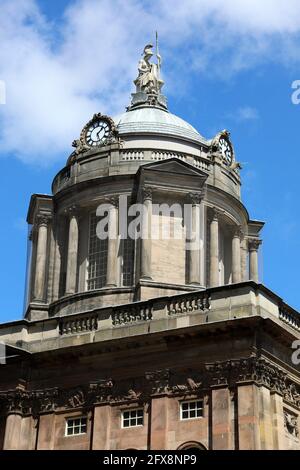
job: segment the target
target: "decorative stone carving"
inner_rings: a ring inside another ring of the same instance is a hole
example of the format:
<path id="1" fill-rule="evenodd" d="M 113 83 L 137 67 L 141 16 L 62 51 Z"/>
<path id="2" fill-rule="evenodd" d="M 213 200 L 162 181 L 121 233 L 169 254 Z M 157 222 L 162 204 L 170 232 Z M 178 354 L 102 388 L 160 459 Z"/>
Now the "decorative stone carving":
<path id="1" fill-rule="evenodd" d="M 112 206 L 116 208 L 119 206 L 119 196 L 113 195 L 112 196 L 108 196 L 110 197 L 105 198 L 105 202 L 106 204 L 110 204 Z"/>
<path id="2" fill-rule="evenodd" d="M 258 251 L 259 248 L 262 243 L 262 241 L 258 239 L 249 239 L 248 242 L 249 251 Z"/>
<path id="3" fill-rule="evenodd" d="M 90 147 L 79 139 L 77 139 L 72 142 L 72 146 L 76 149 L 74 153 L 72 154 L 70 158 L 70 162 L 73 163 L 74 161 L 74 157 L 91 149 L 90 148 Z"/>
<path id="4" fill-rule="evenodd" d="M 284 410 L 284 423 L 286 432 L 290 435 L 296 438 L 300 438 L 299 437 L 298 416 L 297 416 L 293 414 L 287 410 Z"/>
<path id="5" fill-rule="evenodd" d="M 41 226 L 43 226 L 47 227 L 51 220 L 51 216 L 50 215 L 38 214 L 35 219 L 35 225 L 37 228 Z"/>
<path id="6" fill-rule="evenodd" d="M 151 188 L 145 187 L 143 187 L 142 192 L 142 198 L 144 203 L 147 199 L 148 200 L 152 201 L 152 196 L 153 192 Z"/>
<path id="7" fill-rule="evenodd" d="M 184 371 L 172 371 L 168 369 L 163 369 L 145 372 L 145 377 L 140 377 L 136 379 L 121 381 L 115 384 L 111 378 L 101 380 L 69 389 L 50 389 L 27 391 L 19 388 L 5 392 L 0 392 L 0 413 L 18 413 L 22 415 L 31 415 L 35 417 L 44 412 L 50 412 L 74 409 L 91 409 L 94 405 L 106 403 L 116 404 L 140 402 L 144 403 L 150 400 L 152 396 L 162 395 L 177 396 L 200 395 L 206 394 L 213 387 L 228 387 L 233 394 L 238 385 L 244 383 L 254 383 L 260 386 L 264 386 L 272 391 L 282 395 L 285 402 L 300 410 L 300 385 L 290 380 L 286 372 L 261 357 L 252 356 L 247 358 L 202 365 L 197 371 L 192 370 Z M 298 423 L 296 416 L 289 412 L 290 416 L 285 417 L 287 431 L 297 437 L 299 436 Z"/>
<path id="8" fill-rule="evenodd" d="M 146 373 L 145 375 L 146 379 L 150 384 L 152 394 L 160 394 L 167 393 L 169 388 L 170 380 L 171 373 L 169 369 L 164 369 L 166 370 L 159 370 L 147 372 Z"/>
<path id="9" fill-rule="evenodd" d="M 232 232 L 233 238 L 237 238 L 242 239 L 244 237 L 244 233 L 242 229 L 242 226 L 238 225 L 239 226 L 234 226 L 232 230 Z"/>
<path id="10" fill-rule="evenodd" d="M 214 207 L 210 209 L 209 214 L 209 221 L 211 222 L 215 221 L 219 221 L 221 215 L 222 216 L 224 213 L 225 212 L 215 207 Z"/>
<path id="11" fill-rule="evenodd" d="M 75 156 L 90 150 L 93 148 L 88 145 L 86 141 L 86 136 L 87 132 L 92 125 L 96 122 L 100 120 L 101 121 L 106 122 L 109 128 L 109 134 L 107 138 L 103 142 L 99 142 L 98 147 L 105 145 L 108 145 L 114 143 L 120 143 L 117 129 L 115 124 L 112 118 L 106 115 L 102 115 L 101 113 L 95 113 L 92 118 L 84 127 L 81 132 L 79 139 L 73 141 L 72 146 L 76 149 L 74 153 L 74 157 Z"/>
<path id="12" fill-rule="evenodd" d="M 65 215 L 70 218 L 79 216 L 78 215 L 79 209 L 77 205 L 74 204 L 68 207 L 64 210 Z"/>
<path id="13" fill-rule="evenodd" d="M 201 203 L 205 196 L 205 190 L 200 191 L 202 192 L 194 193 L 189 193 L 189 199 L 192 204 L 192 205 L 196 205 L 201 204 Z"/>

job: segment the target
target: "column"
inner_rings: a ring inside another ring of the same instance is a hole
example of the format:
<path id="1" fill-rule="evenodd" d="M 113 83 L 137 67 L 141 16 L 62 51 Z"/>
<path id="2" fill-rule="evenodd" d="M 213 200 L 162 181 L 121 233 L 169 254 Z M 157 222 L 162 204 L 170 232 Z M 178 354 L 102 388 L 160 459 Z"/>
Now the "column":
<path id="1" fill-rule="evenodd" d="M 75 206 L 73 206 L 66 211 L 69 217 L 69 228 L 68 249 L 67 260 L 66 283 L 66 294 L 73 294 L 76 292 L 77 272 L 78 245 L 79 235 L 78 223 L 77 214 L 77 210 Z"/>
<path id="2" fill-rule="evenodd" d="M 258 240 L 254 239 L 255 240 L 249 240 L 249 256 L 250 276 L 250 280 L 252 280 L 257 283 L 259 282 L 258 263 L 258 250 L 262 240 Z"/>
<path id="3" fill-rule="evenodd" d="M 151 189 L 145 188 L 143 191 L 143 201 L 144 207 L 142 221 L 142 229 L 141 252 L 141 279 L 152 279 L 151 266 L 151 248 L 152 242 L 151 238 L 152 218 L 152 193 Z"/>
<path id="4" fill-rule="evenodd" d="M 47 255 L 48 235 L 48 225 L 50 218 L 46 216 L 39 215 L 36 220 L 37 230 L 37 247 L 36 258 L 35 273 L 34 296 L 35 301 L 43 302 L 45 299 L 45 292 L 46 270 Z"/>
<path id="5" fill-rule="evenodd" d="M 232 240 L 232 283 L 237 283 L 241 282 L 241 231 L 239 226 L 234 232 Z"/>
<path id="6" fill-rule="evenodd" d="M 187 246 L 189 261 L 189 271 L 188 276 L 189 284 L 196 285 L 201 285 L 201 257 L 199 256 L 204 253 L 200 253 L 201 247 L 201 238 L 200 229 L 202 228 L 200 225 L 200 206 L 203 196 L 201 193 L 193 193 L 189 195 L 189 197 L 192 205 L 191 210 L 191 216 L 190 227 L 188 228 L 187 239 L 188 237 Z"/>
<path id="7" fill-rule="evenodd" d="M 243 237 L 243 238 L 241 241 L 241 281 L 243 282 L 249 280 L 248 258 L 248 250 L 247 241 L 245 237 Z"/>
<path id="8" fill-rule="evenodd" d="M 118 197 L 109 199 L 110 208 L 108 215 L 109 224 L 108 231 L 108 245 L 107 260 L 107 264 L 106 287 L 116 287 L 118 283 L 117 280 L 117 270 L 118 248 Z"/>
<path id="9" fill-rule="evenodd" d="M 213 216 L 210 223 L 210 287 L 215 287 L 219 285 L 219 225 L 218 214 L 216 210 L 213 211 Z"/>
<path id="10" fill-rule="evenodd" d="M 52 294 L 53 302 L 59 298 L 60 288 L 61 265 L 62 261 L 63 242 L 62 239 L 62 230 L 64 226 L 65 220 L 62 216 L 56 216 L 54 223 L 54 238 L 55 242 L 54 259 L 54 264 L 53 285 Z"/>

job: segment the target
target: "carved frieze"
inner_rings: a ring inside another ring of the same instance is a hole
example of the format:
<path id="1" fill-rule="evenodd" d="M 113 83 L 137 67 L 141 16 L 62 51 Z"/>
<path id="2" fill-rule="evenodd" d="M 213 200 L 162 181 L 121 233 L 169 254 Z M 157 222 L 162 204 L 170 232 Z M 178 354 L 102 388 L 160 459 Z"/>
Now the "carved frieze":
<path id="1" fill-rule="evenodd" d="M 109 403 L 113 404 L 132 403 L 146 403 L 153 396 L 165 395 L 174 396 L 203 395 L 211 388 L 220 386 L 235 390 L 236 386 L 243 383 L 254 383 L 259 386 L 263 386 L 281 395 L 286 403 L 300 410 L 300 385 L 292 381 L 285 371 L 263 358 L 254 356 L 249 358 L 204 364 L 197 370 L 178 371 L 166 369 L 147 371 L 143 377 L 115 382 L 111 379 L 105 379 L 95 382 L 68 389 L 61 389 L 57 388 L 31 391 L 18 388 L 10 391 L 0 392 L 0 410 L 1 414 L 13 412 L 28 415 L 37 416 L 41 413 L 74 409 L 89 409 L 98 404 Z M 293 419 L 286 416 L 286 426 L 292 429 Z"/>

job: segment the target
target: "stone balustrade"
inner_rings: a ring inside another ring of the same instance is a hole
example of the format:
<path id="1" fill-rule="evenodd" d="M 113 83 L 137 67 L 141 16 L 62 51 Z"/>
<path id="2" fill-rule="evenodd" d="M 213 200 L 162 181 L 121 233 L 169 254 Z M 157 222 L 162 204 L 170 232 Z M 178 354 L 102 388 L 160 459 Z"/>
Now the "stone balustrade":
<path id="1" fill-rule="evenodd" d="M 0 326 L 0 342 L 16 346 L 34 352 L 53 348 L 53 343 L 62 348 L 65 345 L 107 341 L 111 339 L 145 334 L 185 328 L 192 326 L 242 320 L 255 316 L 270 320 L 293 332 L 295 339 L 300 338 L 300 315 L 285 303 L 269 289 L 252 281 L 248 281 L 237 284 L 184 293 L 136 302 L 129 301 L 117 306 L 105 306 L 99 307 L 99 292 L 91 299 L 91 292 L 86 300 L 84 295 L 77 294 L 56 302 L 50 318 L 44 320 L 30 321 L 26 319 L 6 324 Z M 67 313 L 66 302 L 71 302 L 75 300 L 71 310 Z M 88 312 L 84 299 L 89 302 L 90 308 Z"/>
<path id="2" fill-rule="evenodd" d="M 199 312 L 208 311 L 210 308 L 210 300 L 209 296 L 205 293 L 198 293 L 197 295 L 193 294 L 194 295 L 188 295 L 172 300 L 168 304 L 168 315 L 175 315 L 189 313 L 197 311 Z"/>
<path id="3" fill-rule="evenodd" d="M 93 331 L 98 329 L 98 314 L 93 314 L 91 315 L 80 315 L 75 317 L 63 319 L 59 320 L 59 331 L 60 335 L 71 334 L 77 334 L 85 332 Z"/>
<path id="4" fill-rule="evenodd" d="M 279 310 L 279 319 L 283 321 L 283 322 L 287 324 L 294 329 L 300 331 L 300 315 L 296 313 L 291 309 L 287 306 L 282 306 Z"/>
<path id="5" fill-rule="evenodd" d="M 151 321 L 153 317 L 152 310 L 152 305 L 144 304 L 136 306 L 134 304 L 131 306 L 127 306 L 124 308 L 118 309 L 112 313 L 112 325 L 115 326 L 124 325 L 144 321 Z"/>

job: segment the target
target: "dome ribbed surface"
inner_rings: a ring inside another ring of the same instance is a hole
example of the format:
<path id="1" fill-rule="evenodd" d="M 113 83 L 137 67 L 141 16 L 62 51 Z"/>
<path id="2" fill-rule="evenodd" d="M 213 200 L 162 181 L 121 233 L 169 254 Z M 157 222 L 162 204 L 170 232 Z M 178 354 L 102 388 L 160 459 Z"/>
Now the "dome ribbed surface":
<path id="1" fill-rule="evenodd" d="M 207 143 L 206 139 L 200 135 L 198 131 L 187 122 L 175 115 L 160 109 L 152 107 L 147 107 L 129 111 L 115 118 L 114 120 L 120 135 L 131 134 L 157 134 L 171 136 L 200 143 Z"/>

